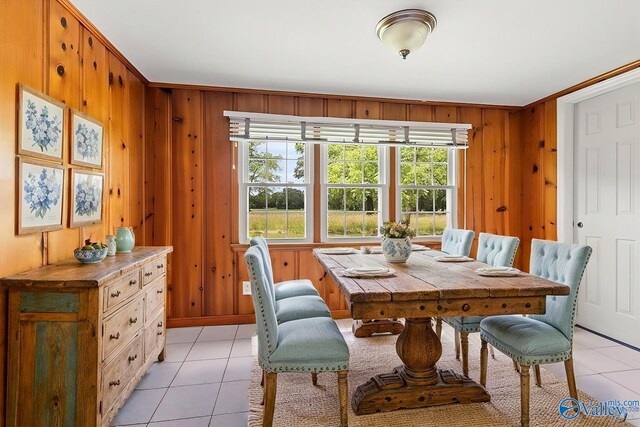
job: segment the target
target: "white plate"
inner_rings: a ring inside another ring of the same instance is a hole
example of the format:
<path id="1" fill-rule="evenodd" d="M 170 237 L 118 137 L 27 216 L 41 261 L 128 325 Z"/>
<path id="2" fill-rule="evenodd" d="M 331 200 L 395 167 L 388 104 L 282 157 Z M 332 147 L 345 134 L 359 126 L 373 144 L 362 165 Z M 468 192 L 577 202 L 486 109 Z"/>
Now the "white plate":
<path id="1" fill-rule="evenodd" d="M 439 256 L 435 257 L 435 260 L 439 262 L 463 262 L 474 261 L 474 259 L 469 257 L 464 256 L 460 256 L 442 255 L 443 256 Z"/>
<path id="2" fill-rule="evenodd" d="M 324 248 L 317 250 L 320 252 L 325 254 L 340 255 L 351 254 L 355 254 L 359 252 L 356 249 L 352 248 L 341 247 L 338 247 L 334 248 Z"/>
<path id="3" fill-rule="evenodd" d="M 487 277 L 512 277 L 521 275 L 519 270 L 515 268 L 503 267 L 504 268 L 496 267 L 486 268 L 477 269 L 476 272 L 479 275 Z"/>
<path id="4" fill-rule="evenodd" d="M 360 268 L 351 268 L 347 269 L 342 273 L 344 277 L 361 278 L 386 277 L 395 274 L 395 269 L 386 268 L 383 270 L 378 270 L 376 273 L 371 270 L 368 272 L 363 271 L 363 267 Z"/>
<path id="5" fill-rule="evenodd" d="M 430 250 L 430 248 L 426 246 L 418 244 L 412 244 L 412 251 L 423 251 Z"/>

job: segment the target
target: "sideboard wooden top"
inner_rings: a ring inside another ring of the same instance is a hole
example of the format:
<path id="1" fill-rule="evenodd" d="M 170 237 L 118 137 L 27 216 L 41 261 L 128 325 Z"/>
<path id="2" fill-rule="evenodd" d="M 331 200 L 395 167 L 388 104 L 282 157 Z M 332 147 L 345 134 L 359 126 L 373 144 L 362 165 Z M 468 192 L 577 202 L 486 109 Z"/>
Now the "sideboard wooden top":
<path id="1" fill-rule="evenodd" d="M 173 251 L 172 246 L 156 246 L 152 247 L 135 247 L 131 253 L 117 254 L 113 256 L 109 256 L 101 262 L 96 264 L 82 264 L 74 259 L 44 266 L 11 276 L 0 279 L 0 285 L 7 286 L 52 287 L 58 288 L 63 287 L 98 287 L 135 269 L 151 259 L 163 256 Z"/>
<path id="2" fill-rule="evenodd" d="M 350 303 L 397 301 L 432 300 L 452 298 L 521 297 L 552 295 L 568 295 L 570 290 L 568 286 L 554 282 L 523 272 L 520 276 L 507 278 L 501 277 L 484 277 L 476 274 L 474 270 L 488 265 L 475 261 L 459 263 L 436 262 L 435 257 L 443 253 L 434 250 L 418 252 L 413 252 L 406 263 L 388 263 L 382 254 L 328 255 L 314 249 L 314 255 L 336 282 Z M 393 276 L 372 278 L 349 278 L 342 275 L 343 270 L 351 267 L 368 266 L 378 267 L 382 265 L 397 270 Z"/>

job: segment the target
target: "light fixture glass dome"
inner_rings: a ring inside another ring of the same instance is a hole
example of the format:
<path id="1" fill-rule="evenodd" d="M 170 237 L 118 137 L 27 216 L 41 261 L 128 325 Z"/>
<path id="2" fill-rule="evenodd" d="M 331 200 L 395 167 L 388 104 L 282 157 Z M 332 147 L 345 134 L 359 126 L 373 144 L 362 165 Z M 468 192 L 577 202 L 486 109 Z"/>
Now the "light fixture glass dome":
<path id="1" fill-rule="evenodd" d="M 376 28 L 376 34 L 385 45 L 397 52 L 405 59 L 410 52 L 419 49 L 424 43 L 429 35 L 434 29 L 437 22 L 435 16 L 426 11 L 417 9 L 408 9 L 395 12 L 383 18 L 378 24 Z"/>

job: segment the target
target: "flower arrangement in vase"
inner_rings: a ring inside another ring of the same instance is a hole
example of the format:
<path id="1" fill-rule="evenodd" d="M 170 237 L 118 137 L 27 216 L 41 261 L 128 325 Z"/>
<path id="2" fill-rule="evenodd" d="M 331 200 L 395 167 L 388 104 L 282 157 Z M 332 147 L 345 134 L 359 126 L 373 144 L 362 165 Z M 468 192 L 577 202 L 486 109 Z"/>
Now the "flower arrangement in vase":
<path id="1" fill-rule="evenodd" d="M 380 228 L 380 232 L 383 238 L 382 247 L 382 251 L 387 261 L 392 262 L 406 262 L 410 255 L 412 250 L 411 238 L 415 237 L 416 233 L 415 229 L 411 228 L 408 222 L 403 221 L 399 222 L 385 222 Z"/>

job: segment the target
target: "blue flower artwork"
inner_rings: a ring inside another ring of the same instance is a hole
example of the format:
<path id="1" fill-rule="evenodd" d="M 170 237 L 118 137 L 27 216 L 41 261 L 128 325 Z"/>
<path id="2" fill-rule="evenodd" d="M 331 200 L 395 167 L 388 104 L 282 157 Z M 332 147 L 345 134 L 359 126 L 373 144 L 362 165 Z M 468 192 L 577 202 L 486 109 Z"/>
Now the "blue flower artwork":
<path id="1" fill-rule="evenodd" d="M 32 146 L 38 148 L 42 152 L 48 151 L 54 148 L 61 134 L 61 119 L 56 115 L 50 116 L 48 107 L 45 105 L 38 110 L 34 101 L 27 99 L 27 109 L 25 113 L 26 119 L 25 125 L 27 129 L 31 131 L 32 141 Z"/>
<path id="2" fill-rule="evenodd" d="M 103 176 L 98 174 L 92 174 L 75 171 L 73 175 L 73 189 L 72 193 L 73 205 L 73 211 L 72 226 L 83 223 L 94 223 L 101 220 L 103 188 Z"/>
<path id="3" fill-rule="evenodd" d="M 52 207 L 56 206 L 60 200 L 62 191 L 62 187 L 56 176 L 57 171 L 49 169 L 43 167 L 38 175 L 31 172 L 28 173 L 23 182 L 24 190 L 24 201 L 29 208 L 30 212 L 34 214 L 36 218 L 44 219 L 48 211 L 51 211 Z"/>
<path id="4" fill-rule="evenodd" d="M 19 230 L 20 234 L 42 230 L 43 227 L 62 227 L 62 212 L 64 193 L 64 168 L 36 163 L 31 163 L 25 159 L 20 161 L 19 165 L 20 189 L 20 203 Z"/>
<path id="5" fill-rule="evenodd" d="M 21 85 L 21 102 L 19 148 L 19 154 L 30 155 L 36 157 L 51 158 L 62 161 L 64 125 L 64 105 L 57 101 Z"/>
<path id="6" fill-rule="evenodd" d="M 102 167 L 102 158 L 103 128 L 99 123 L 88 117 L 76 111 L 72 111 L 72 156 L 71 163 L 98 168 Z"/>
<path id="7" fill-rule="evenodd" d="M 82 123 L 77 126 L 75 131 L 76 141 L 75 145 L 78 152 L 84 160 L 97 157 L 99 153 L 99 133 L 94 129 L 89 129 L 86 124 Z"/>

